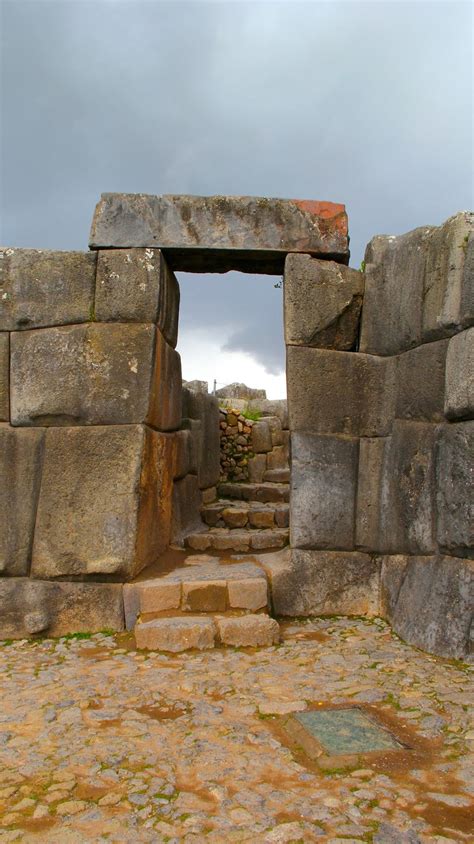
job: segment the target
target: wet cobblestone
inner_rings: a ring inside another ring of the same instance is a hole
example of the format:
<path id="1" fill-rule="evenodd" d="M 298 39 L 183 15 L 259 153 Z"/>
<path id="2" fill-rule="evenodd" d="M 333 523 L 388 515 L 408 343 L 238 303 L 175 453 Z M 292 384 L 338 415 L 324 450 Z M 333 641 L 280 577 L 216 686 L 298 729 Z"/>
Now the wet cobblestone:
<path id="1" fill-rule="evenodd" d="M 17 642 L 0 645 L 0 841 L 70 843 L 81 842 L 307 842 L 375 842 L 379 844 L 473 841 L 474 728 L 468 712 L 474 696 L 467 666 L 428 656 L 403 644 L 385 623 L 341 618 L 287 624 L 282 644 L 264 649 L 225 649 L 176 655 L 137 652 L 128 637 L 99 634 L 86 638 Z M 370 761 L 345 770 L 321 770 L 280 741 L 273 716 L 327 704 L 368 703 L 412 728 L 434 751 L 413 767 L 382 770 Z"/>

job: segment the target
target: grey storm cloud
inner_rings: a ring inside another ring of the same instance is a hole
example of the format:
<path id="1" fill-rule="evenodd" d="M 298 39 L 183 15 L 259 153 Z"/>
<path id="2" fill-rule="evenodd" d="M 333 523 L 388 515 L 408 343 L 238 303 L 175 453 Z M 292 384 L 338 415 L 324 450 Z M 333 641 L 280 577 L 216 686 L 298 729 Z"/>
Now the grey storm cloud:
<path id="1" fill-rule="evenodd" d="M 455 211 L 472 206 L 472 5 L 468 2 L 292 2 L 223 2 L 137 0 L 0 0 L 2 49 L 1 239 L 5 245 L 68 249 L 85 249 L 93 208 L 102 191 L 159 193 L 242 194 L 323 199 L 346 203 L 350 221 L 352 265 L 359 266 L 366 242 L 376 233 L 399 233 L 419 225 L 439 223 Z M 272 373 L 283 369 L 281 291 L 273 288 L 273 279 L 229 277 L 182 278 L 184 327 L 198 323 L 211 333 L 217 324 L 226 328 L 227 348 L 248 351 Z"/>

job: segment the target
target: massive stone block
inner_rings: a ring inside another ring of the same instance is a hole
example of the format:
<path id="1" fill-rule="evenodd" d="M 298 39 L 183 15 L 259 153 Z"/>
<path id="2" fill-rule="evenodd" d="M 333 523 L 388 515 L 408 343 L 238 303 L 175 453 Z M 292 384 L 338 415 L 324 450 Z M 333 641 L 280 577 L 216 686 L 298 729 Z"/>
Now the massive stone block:
<path id="1" fill-rule="evenodd" d="M 41 470 L 44 433 L 44 429 L 20 430 L 0 425 L 0 573 L 19 576 L 28 574 L 30 564 L 37 503 L 41 480 Z"/>
<path id="2" fill-rule="evenodd" d="M 180 355 L 167 343 L 159 330 L 156 330 L 156 338 L 154 368 L 154 373 L 151 386 L 150 407 L 146 421 L 151 425 L 161 431 L 175 431 L 180 428 L 182 416 L 182 391 L 181 360 Z"/>
<path id="3" fill-rule="evenodd" d="M 377 615 L 379 611 L 379 577 L 380 565 L 379 561 L 363 553 L 351 552 L 335 552 L 292 549 L 274 554 L 267 554 L 259 558 L 259 563 L 266 571 L 270 580 L 273 611 L 278 616 L 323 615 L 327 614 L 358 615 Z"/>
<path id="4" fill-rule="evenodd" d="M 285 343 L 290 344 L 332 349 L 349 350 L 354 348 L 358 340 L 360 314 L 364 289 L 364 277 L 362 273 L 337 263 L 315 259 L 308 255 L 300 255 L 292 253 L 287 256 L 285 263 L 284 283 Z"/>
<path id="5" fill-rule="evenodd" d="M 235 269 L 252 272 L 272 273 L 283 271 L 285 255 L 289 252 L 303 252 L 348 263 L 347 215 L 343 205 L 316 201 L 272 199 L 254 197 L 218 196 L 202 197 L 178 195 L 153 196 L 141 194 L 122 194 L 104 193 L 96 207 L 90 237 L 91 248 L 118 247 L 147 247 L 164 249 L 167 260 L 174 270 L 195 271 L 225 271 Z"/>
<path id="6" fill-rule="evenodd" d="M 157 324 L 166 340 L 174 349 L 177 339 L 179 308 L 179 286 L 175 276 L 168 267 L 160 249 L 126 249 L 102 250 L 98 252 L 95 309 L 96 320 L 103 321 L 153 323 Z"/>
<path id="7" fill-rule="evenodd" d="M 474 322 L 474 216 L 468 212 L 461 212 L 438 227 L 422 227 L 401 236 L 377 236 L 368 245 L 365 258 L 366 284 L 362 320 L 360 349 L 364 352 L 386 355 L 395 354 L 420 344 L 449 336 Z"/>
<path id="8" fill-rule="evenodd" d="M 365 290 L 361 326 L 360 351 L 378 355 L 393 355 L 417 345 L 421 342 L 425 262 L 433 227 L 422 227 L 400 236 L 376 236 L 368 244 L 365 255 Z"/>
<path id="9" fill-rule="evenodd" d="M 0 332 L 0 421 L 8 421 L 9 417 L 9 368 L 10 364 L 9 359 L 9 334 L 6 332 Z"/>
<path id="10" fill-rule="evenodd" d="M 201 424 L 198 442 L 198 482 L 200 490 L 217 485 L 220 475 L 220 450 L 219 407 L 217 398 L 203 393 L 196 393 L 184 389 L 186 413 L 191 420 L 199 420 Z"/>
<path id="11" fill-rule="evenodd" d="M 247 405 L 248 409 L 259 411 L 264 418 L 268 416 L 276 416 L 280 419 L 282 427 L 285 430 L 289 428 L 288 412 L 288 405 L 287 400 L 283 399 L 279 400 L 259 399 L 250 400 Z"/>
<path id="12" fill-rule="evenodd" d="M 390 438 L 380 438 L 361 438 L 359 444 L 359 462 L 357 486 L 356 527 L 356 547 L 361 550 L 372 552 L 378 550 L 382 540 L 380 529 L 381 509 L 381 496 L 383 476 L 387 450 L 390 444 Z"/>
<path id="13" fill-rule="evenodd" d="M 39 634 L 55 637 L 78 632 L 97 632 L 104 629 L 119 631 L 124 629 L 122 584 L 55 582 L 40 581 L 14 577 L 0 579 L 0 638 L 23 638 Z"/>
<path id="14" fill-rule="evenodd" d="M 472 418 L 474 414 L 474 328 L 471 328 L 452 337 L 449 342 L 446 364 L 446 381 L 445 414 L 450 419 Z"/>
<path id="15" fill-rule="evenodd" d="M 439 426 L 421 423 L 396 421 L 389 445 L 385 451 L 380 494 L 380 534 L 376 549 L 392 553 L 431 554 L 437 551 L 435 522 L 436 516 L 435 458 Z"/>
<path id="16" fill-rule="evenodd" d="M 425 272 L 422 335 L 425 341 L 449 336 L 474 322 L 474 214 L 467 212 L 460 212 L 432 231 L 429 241 Z"/>
<path id="17" fill-rule="evenodd" d="M 87 324 L 12 333 L 11 338 L 11 417 L 13 425 L 62 425 L 131 423 L 144 421 L 148 414 L 153 365 L 155 329 L 152 325 Z M 150 417 L 158 416 L 160 409 L 157 405 L 150 413 Z M 154 374 L 157 379 L 164 377 L 159 367 Z"/>
<path id="18" fill-rule="evenodd" d="M 393 360 L 355 353 L 290 346 L 287 350 L 287 376 L 290 425 L 292 432 L 303 430 L 324 434 L 346 434 L 350 436 L 384 436 L 390 432 L 394 412 L 395 392 L 395 365 Z"/>
<path id="19" fill-rule="evenodd" d="M 171 502 L 175 446 L 174 437 L 161 434 L 139 425 L 79 428 L 51 428 L 47 429 L 42 482 L 37 515 L 32 564 L 32 577 L 47 578 L 100 574 L 129 579 L 152 562 L 170 544 Z"/>
<path id="20" fill-rule="evenodd" d="M 321 549 L 354 549 L 354 521 L 358 458 L 358 439 L 322 436 L 297 432 L 292 437 L 292 459 L 290 505 L 291 547 Z"/>
<path id="21" fill-rule="evenodd" d="M 61 252 L 45 250 L 4 248 L 0 250 L 0 331 L 13 331 L 53 325 L 81 323 L 90 320 L 93 313 L 96 257 L 94 253 L 72 252 Z"/>
<path id="22" fill-rule="evenodd" d="M 440 548 L 451 555 L 462 557 L 467 556 L 474 557 L 474 420 L 446 426 L 441 433 L 436 465 L 437 483 L 438 539 Z"/>
<path id="23" fill-rule="evenodd" d="M 410 644 L 440 656 L 462 659 L 470 653 L 470 638 L 474 600 L 474 562 L 447 556 L 443 557 L 434 556 L 422 557 L 391 556 L 383 558 L 381 570 L 381 612 L 389 621 L 397 633 Z"/>
<path id="24" fill-rule="evenodd" d="M 446 358 L 449 340 L 441 340 L 436 342 L 425 344 L 401 354 L 396 358 L 397 374 L 397 385 L 395 414 L 397 418 L 437 422 L 444 421 L 444 403 Z"/>

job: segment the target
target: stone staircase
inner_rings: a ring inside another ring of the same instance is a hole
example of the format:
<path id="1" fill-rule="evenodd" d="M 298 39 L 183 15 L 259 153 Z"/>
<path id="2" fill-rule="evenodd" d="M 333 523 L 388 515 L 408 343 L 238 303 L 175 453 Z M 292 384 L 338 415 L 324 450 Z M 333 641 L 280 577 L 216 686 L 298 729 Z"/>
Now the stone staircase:
<path id="1" fill-rule="evenodd" d="M 192 648 L 207 649 L 218 645 L 239 646 L 268 646 L 279 642 L 279 624 L 268 615 L 270 604 L 267 578 L 263 568 L 253 563 L 221 563 L 219 559 L 203 555 L 192 555 L 186 559 L 186 565 L 158 578 L 133 582 L 123 587 L 127 630 L 134 630 L 137 648 L 178 652 Z"/>
<path id="2" fill-rule="evenodd" d="M 217 491 L 219 497 L 216 501 L 202 507 L 203 530 L 193 532 L 184 538 L 185 547 L 197 551 L 208 552 L 232 551 L 239 553 L 282 549 L 289 541 L 289 469 L 280 469 L 265 473 L 272 477 L 260 483 L 245 483 L 229 482 L 220 484 Z M 276 472 L 280 480 L 272 480 Z"/>

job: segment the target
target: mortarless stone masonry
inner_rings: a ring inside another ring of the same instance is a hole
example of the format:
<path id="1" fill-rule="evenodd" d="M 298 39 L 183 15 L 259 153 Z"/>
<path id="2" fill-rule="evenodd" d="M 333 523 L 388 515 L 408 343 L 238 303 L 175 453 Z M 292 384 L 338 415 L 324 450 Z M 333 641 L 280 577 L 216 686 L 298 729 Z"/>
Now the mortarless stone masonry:
<path id="1" fill-rule="evenodd" d="M 219 479 L 219 418 L 246 455 L 249 484 L 235 484 L 244 505 L 254 486 L 283 477 L 293 445 L 290 549 L 264 557 L 274 612 L 284 615 L 349 613 L 383 614 L 407 641 L 444 656 L 468 656 L 473 605 L 472 560 L 474 554 L 472 337 L 474 321 L 474 216 L 462 211 L 441 226 L 420 228 L 403 236 L 376 236 L 367 247 L 364 274 L 348 268 L 347 220 L 343 205 L 237 197 L 157 197 L 104 194 L 95 212 L 90 253 L 0 249 L 0 424 L 3 513 L 0 530 L 0 636 L 56 635 L 77 630 L 123 627 L 123 585 L 195 525 L 201 500 L 210 521 L 264 527 L 269 513 L 245 506 L 226 512 L 213 504 Z M 247 407 L 264 413 L 253 426 L 235 412 L 236 426 L 219 414 L 218 400 L 190 384 L 183 390 L 177 342 L 179 287 L 172 269 L 281 271 L 284 267 L 288 403 L 248 398 Z"/>

